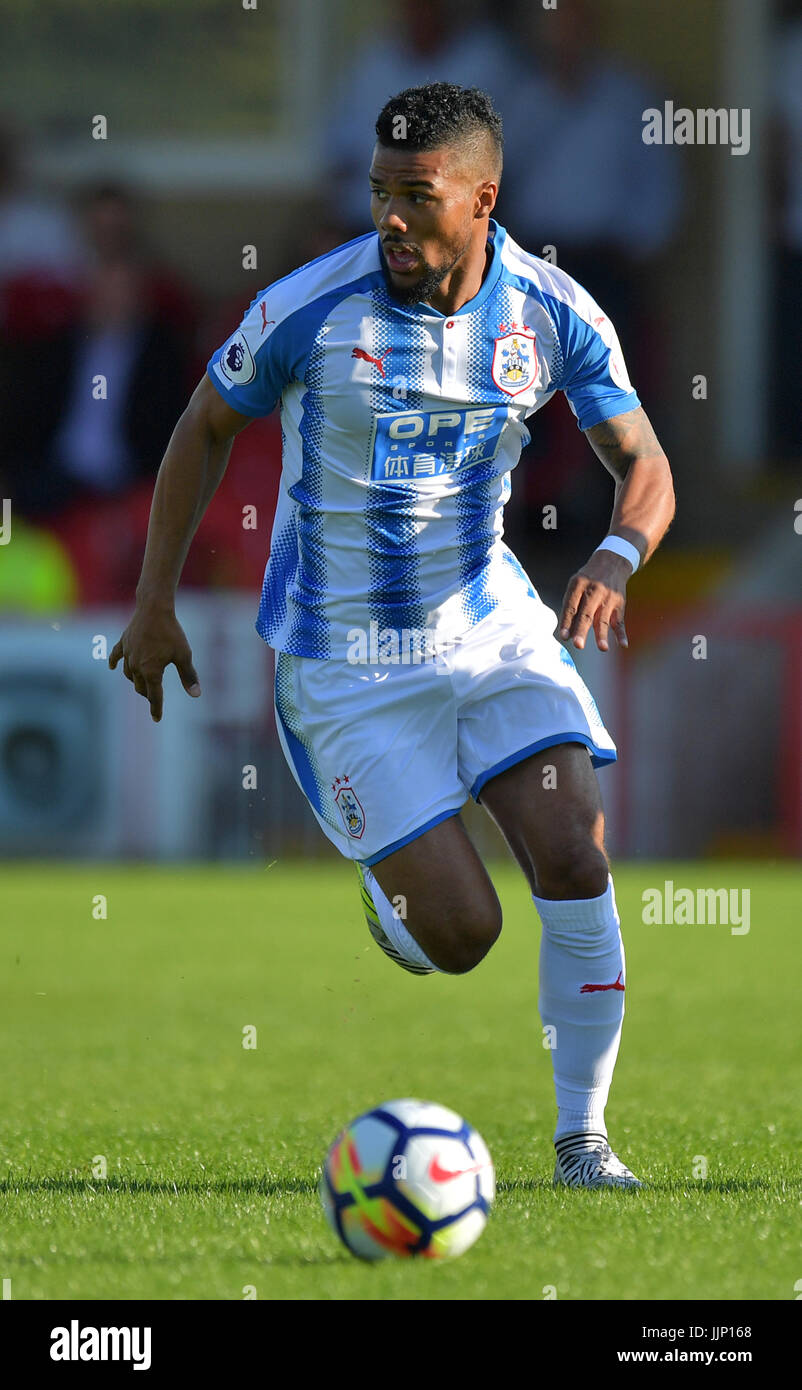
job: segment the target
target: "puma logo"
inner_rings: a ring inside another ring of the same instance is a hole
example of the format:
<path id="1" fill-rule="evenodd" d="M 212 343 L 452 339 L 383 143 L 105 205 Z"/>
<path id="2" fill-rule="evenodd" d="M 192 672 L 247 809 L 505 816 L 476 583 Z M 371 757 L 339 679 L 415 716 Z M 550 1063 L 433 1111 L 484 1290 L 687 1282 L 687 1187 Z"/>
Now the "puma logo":
<path id="1" fill-rule="evenodd" d="M 392 347 L 388 347 L 379 359 L 373 356 L 360 347 L 354 347 L 352 351 L 352 357 L 356 358 L 375 364 L 383 378 L 385 375 L 383 361 L 392 351 Z"/>
<path id="2" fill-rule="evenodd" d="M 588 993 L 613 990 L 625 991 L 625 986 L 621 981 L 622 971 L 620 971 L 616 981 L 608 984 L 586 984 L 581 987 L 580 993 Z"/>

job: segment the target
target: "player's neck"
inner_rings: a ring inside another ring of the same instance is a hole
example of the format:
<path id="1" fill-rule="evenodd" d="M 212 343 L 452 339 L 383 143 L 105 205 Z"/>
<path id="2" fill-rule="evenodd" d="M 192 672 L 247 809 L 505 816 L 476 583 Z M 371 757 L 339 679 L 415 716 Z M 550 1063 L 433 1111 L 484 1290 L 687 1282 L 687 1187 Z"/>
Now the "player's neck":
<path id="1" fill-rule="evenodd" d="M 483 258 L 476 257 L 477 266 L 456 267 L 448 279 L 425 301 L 440 312 L 446 315 L 456 313 L 478 294 L 489 270 L 493 254 L 490 242 L 485 241 Z"/>

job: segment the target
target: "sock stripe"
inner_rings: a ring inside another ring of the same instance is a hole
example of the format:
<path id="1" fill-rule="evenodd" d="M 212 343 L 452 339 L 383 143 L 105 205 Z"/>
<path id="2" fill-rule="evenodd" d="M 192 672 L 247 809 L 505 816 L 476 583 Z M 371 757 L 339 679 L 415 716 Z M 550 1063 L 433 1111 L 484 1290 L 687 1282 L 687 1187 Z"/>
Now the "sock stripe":
<path id="1" fill-rule="evenodd" d="M 373 938 L 388 957 L 408 972 L 422 977 L 434 973 L 434 967 L 429 963 L 428 959 L 410 935 L 409 940 L 421 960 L 404 953 L 388 934 L 383 923 L 373 895 L 368 887 L 362 866 L 357 862 L 357 869 L 360 882 L 360 897 L 366 919 Z M 387 910 L 391 911 L 389 902 L 385 899 Z"/>
<path id="2" fill-rule="evenodd" d="M 361 900 L 366 914 L 376 925 L 380 925 L 380 920 L 372 897 L 367 889 L 363 888 L 361 891 Z"/>

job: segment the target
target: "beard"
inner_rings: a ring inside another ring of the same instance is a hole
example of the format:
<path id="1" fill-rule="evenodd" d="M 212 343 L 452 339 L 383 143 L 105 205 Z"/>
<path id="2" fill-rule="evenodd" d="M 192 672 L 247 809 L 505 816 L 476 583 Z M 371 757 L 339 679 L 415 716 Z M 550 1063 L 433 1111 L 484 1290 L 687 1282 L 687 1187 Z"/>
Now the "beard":
<path id="1" fill-rule="evenodd" d="M 437 292 L 446 276 L 451 272 L 468 249 L 470 242 L 470 237 L 465 244 L 444 266 L 432 267 L 424 260 L 423 267 L 414 280 L 400 285 L 394 282 L 385 258 L 384 249 L 380 242 L 380 258 L 385 284 L 390 295 L 399 304 L 409 306 L 427 300 Z"/>

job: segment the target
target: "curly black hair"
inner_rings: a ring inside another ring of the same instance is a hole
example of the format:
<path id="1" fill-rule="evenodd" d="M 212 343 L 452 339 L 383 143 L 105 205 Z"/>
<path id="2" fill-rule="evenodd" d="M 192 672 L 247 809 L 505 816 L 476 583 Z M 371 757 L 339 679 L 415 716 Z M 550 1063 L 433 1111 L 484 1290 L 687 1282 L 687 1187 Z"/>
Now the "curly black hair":
<path id="1" fill-rule="evenodd" d="M 500 179 L 503 162 L 503 123 L 489 95 L 478 88 L 467 88 L 443 81 L 422 86 L 407 88 L 389 100 L 378 116 L 375 127 L 379 142 L 385 147 L 427 151 L 446 146 L 460 147 L 477 171 Z"/>

